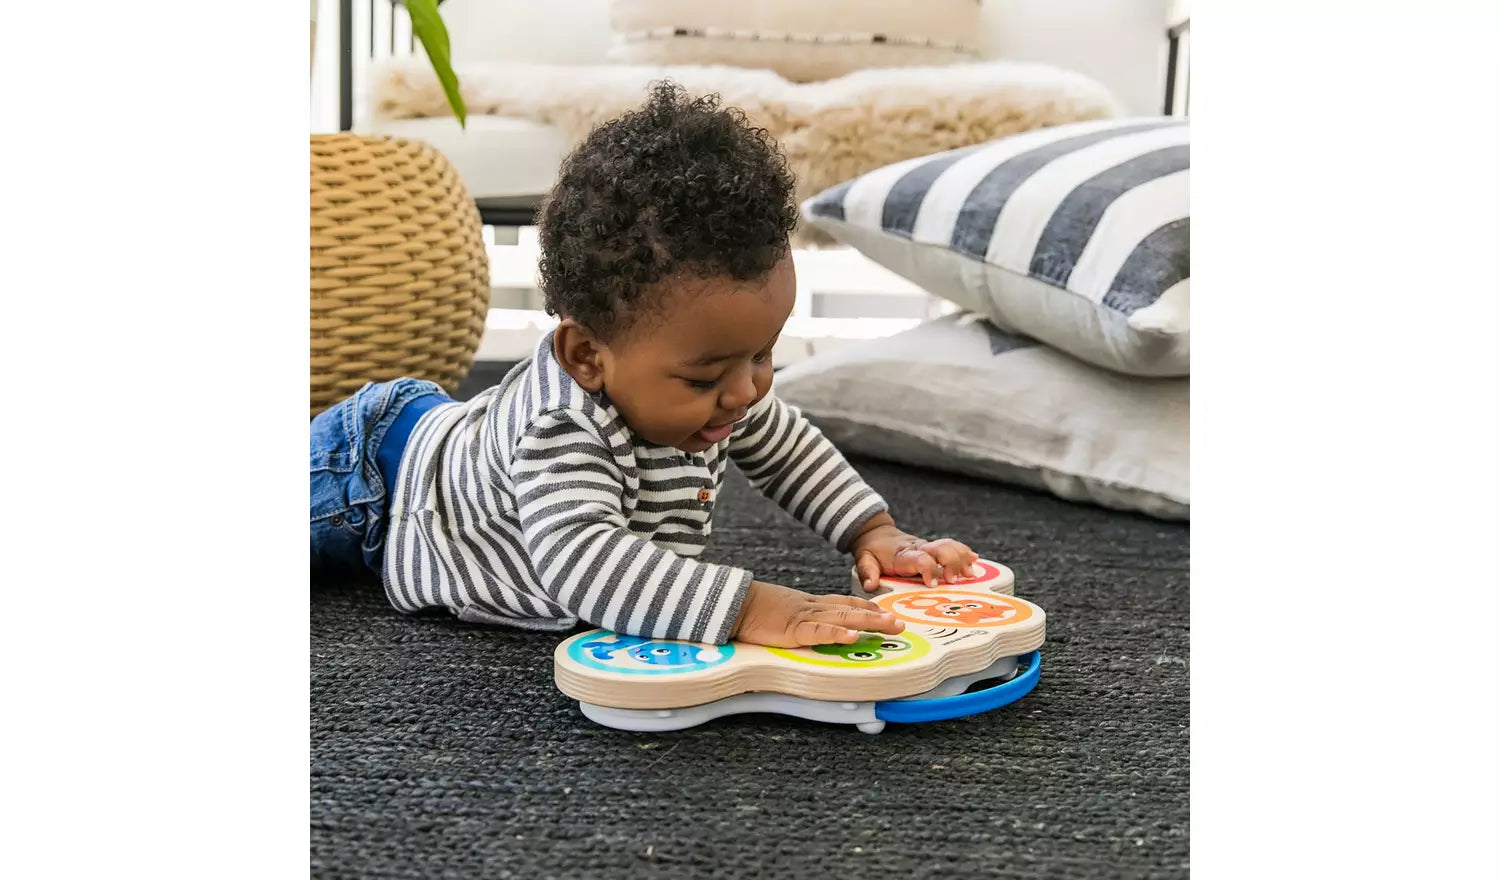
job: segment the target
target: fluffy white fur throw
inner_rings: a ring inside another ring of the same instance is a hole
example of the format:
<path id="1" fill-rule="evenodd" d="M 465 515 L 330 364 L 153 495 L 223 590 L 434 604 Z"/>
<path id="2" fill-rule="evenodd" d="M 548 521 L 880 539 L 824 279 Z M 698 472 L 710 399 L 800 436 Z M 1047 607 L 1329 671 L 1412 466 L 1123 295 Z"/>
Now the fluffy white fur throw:
<path id="1" fill-rule="evenodd" d="M 671 78 L 693 94 L 718 93 L 726 104 L 738 107 L 779 141 L 796 176 L 799 201 L 837 184 L 896 161 L 953 149 L 1044 126 L 1119 115 L 1122 108 L 1104 86 L 1082 75 L 1050 66 L 1016 62 L 987 62 L 944 67 L 869 69 L 824 82 L 792 83 L 767 70 L 694 66 L 554 65 L 487 63 L 457 69 L 468 113 L 519 117 L 558 127 L 576 144 L 594 126 L 641 104 L 651 82 Z M 370 85 L 370 111 L 374 118 L 410 118 L 452 114 L 426 58 L 387 61 L 375 69 Z"/>

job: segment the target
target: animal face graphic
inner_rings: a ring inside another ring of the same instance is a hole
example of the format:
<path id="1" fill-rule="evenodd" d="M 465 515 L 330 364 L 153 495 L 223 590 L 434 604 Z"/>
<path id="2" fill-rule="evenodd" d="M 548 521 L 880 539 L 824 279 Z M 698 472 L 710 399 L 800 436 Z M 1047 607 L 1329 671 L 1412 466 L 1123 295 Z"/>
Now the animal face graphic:
<path id="1" fill-rule="evenodd" d="M 635 660 L 654 666 L 675 666 L 690 665 L 698 661 L 699 646 L 675 642 L 651 640 L 635 636 L 616 635 L 613 641 L 592 641 L 585 646 L 594 659 L 606 662 L 622 651 Z"/>
<path id="2" fill-rule="evenodd" d="M 691 645 L 676 643 L 647 642 L 628 649 L 627 653 L 636 660 L 653 665 L 675 666 L 688 665 L 697 662 L 699 649 Z"/>
<path id="3" fill-rule="evenodd" d="M 830 644 L 814 646 L 812 650 L 820 654 L 837 657 L 849 662 L 860 663 L 874 662 L 884 659 L 888 656 L 912 650 L 912 645 L 908 640 L 893 636 L 863 638 L 851 644 Z"/>
<path id="4" fill-rule="evenodd" d="M 923 636 L 913 632 L 905 632 L 898 636 L 865 633 L 852 644 L 828 644 L 792 649 L 766 647 L 766 651 L 775 656 L 796 663 L 844 670 L 882 668 L 915 662 L 928 655 L 932 646 Z"/>
<path id="5" fill-rule="evenodd" d="M 573 646 L 570 650 L 571 657 L 597 669 L 608 669 L 614 672 L 689 672 L 723 663 L 733 654 L 733 646 L 692 645 L 686 642 L 669 642 L 659 639 L 645 639 L 639 636 L 623 636 L 617 633 L 600 633 Z"/>
<path id="6" fill-rule="evenodd" d="M 1001 622 L 1017 614 L 1015 607 L 1003 601 L 968 595 L 956 597 L 924 593 L 919 595 L 899 597 L 896 601 L 896 608 L 910 615 L 937 621 L 945 621 L 974 626 Z"/>

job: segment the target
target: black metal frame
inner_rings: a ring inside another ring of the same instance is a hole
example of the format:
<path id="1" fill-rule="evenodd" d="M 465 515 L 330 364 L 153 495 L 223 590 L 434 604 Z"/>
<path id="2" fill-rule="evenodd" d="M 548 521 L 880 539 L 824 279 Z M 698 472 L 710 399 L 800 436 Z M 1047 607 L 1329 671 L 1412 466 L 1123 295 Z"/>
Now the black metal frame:
<path id="1" fill-rule="evenodd" d="M 353 18 L 354 0 L 339 0 L 339 131 L 352 130 L 353 122 L 354 58 L 353 33 Z M 369 43 L 370 56 L 373 57 L 376 36 L 374 9 L 379 0 L 368 0 Z M 395 55 L 396 37 L 394 17 L 386 35 L 389 54 Z M 408 40 L 408 52 L 415 52 L 415 37 Z M 393 6 L 402 5 L 402 0 L 383 0 Z M 439 7 L 443 0 L 438 0 Z"/>
<path id="2" fill-rule="evenodd" d="M 506 227 L 519 227 L 536 225 L 537 213 L 540 207 L 541 197 L 513 197 L 515 198 L 476 199 L 476 205 L 483 224 L 491 226 Z"/>
<path id="3" fill-rule="evenodd" d="M 353 128 L 353 0 L 339 0 L 339 131 L 348 131 Z"/>
<path id="4" fill-rule="evenodd" d="M 1182 21 L 1167 30 L 1168 46 L 1164 108 L 1164 115 L 1171 116 L 1175 111 L 1178 64 L 1181 39 L 1190 29 L 1190 18 Z M 1184 81 L 1184 97 L 1187 97 L 1187 85 Z"/>

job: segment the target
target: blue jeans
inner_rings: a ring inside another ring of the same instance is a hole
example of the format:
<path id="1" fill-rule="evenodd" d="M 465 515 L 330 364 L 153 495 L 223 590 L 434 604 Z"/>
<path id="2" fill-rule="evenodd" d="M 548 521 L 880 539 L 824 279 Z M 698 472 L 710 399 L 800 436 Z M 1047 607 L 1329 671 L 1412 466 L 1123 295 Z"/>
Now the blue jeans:
<path id="1" fill-rule="evenodd" d="M 405 378 L 383 383 L 369 383 L 347 399 L 314 417 L 310 426 L 310 509 L 311 565 L 313 569 L 341 567 L 366 568 L 379 574 L 385 541 L 388 492 L 416 414 L 450 400 L 440 386 L 428 381 Z"/>

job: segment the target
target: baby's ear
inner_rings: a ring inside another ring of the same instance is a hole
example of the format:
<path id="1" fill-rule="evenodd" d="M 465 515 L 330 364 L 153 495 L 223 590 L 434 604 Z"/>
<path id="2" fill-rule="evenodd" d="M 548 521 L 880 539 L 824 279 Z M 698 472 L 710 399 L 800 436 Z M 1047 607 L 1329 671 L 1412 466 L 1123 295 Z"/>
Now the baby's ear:
<path id="1" fill-rule="evenodd" d="M 598 392 L 603 388 L 602 344 L 593 333 L 571 318 L 563 318 L 553 333 L 553 354 L 566 371 L 580 387 L 589 392 Z"/>

